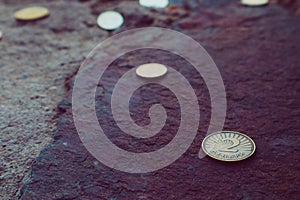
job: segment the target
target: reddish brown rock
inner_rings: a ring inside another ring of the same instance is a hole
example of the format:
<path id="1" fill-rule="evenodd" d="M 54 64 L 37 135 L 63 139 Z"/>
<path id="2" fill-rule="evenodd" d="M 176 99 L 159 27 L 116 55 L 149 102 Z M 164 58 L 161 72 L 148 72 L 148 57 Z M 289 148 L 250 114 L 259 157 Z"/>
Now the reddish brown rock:
<path id="1" fill-rule="evenodd" d="M 179 57 L 163 51 L 143 50 L 125 55 L 111 65 L 99 84 L 96 107 L 99 121 L 106 131 L 108 137 L 122 148 L 137 152 L 144 150 L 150 151 L 160 148 L 171 140 L 180 122 L 180 113 L 176 99 L 169 90 L 156 85 L 140 88 L 131 102 L 130 110 L 135 121 L 142 125 L 149 123 L 148 113 L 149 105 L 160 101 L 168 110 L 169 118 L 165 128 L 168 135 L 159 135 L 151 140 L 135 140 L 121 133 L 113 120 L 109 107 L 112 88 L 122 74 L 138 64 L 154 60 L 173 67 L 187 76 L 199 99 L 201 114 L 200 124 L 197 136 L 188 151 L 172 165 L 152 173 L 142 174 L 129 174 L 108 168 L 89 154 L 80 141 L 73 122 L 70 104 L 71 98 L 71 90 L 59 107 L 61 113 L 58 118 L 57 130 L 54 134 L 54 142 L 43 150 L 33 165 L 30 173 L 23 181 L 20 193 L 20 199 L 143 199 L 244 199 L 296 199 L 300 198 L 299 153 L 299 119 L 300 109 L 299 92 L 300 88 L 299 79 L 300 74 L 299 57 L 300 31 L 299 20 L 284 8 L 273 4 L 264 7 L 250 8 L 231 3 L 225 6 L 185 8 L 188 15 L 180 15 L 176 18 L 168 16 L 168 12 L 173 12 L 175 8 L 163 11 L 149 10 L 145 13 L 149 19 L 145 25 L 141 19 L 137 26 L 161 25 L 190 35 L 205 47 L 216 63 L 222 75 L 226 87 L 228 106 L 225 130 L 236 130 L 247 134 L 256 141 L 257 151 L 251 158 L 244 161 L 232 163 L 219 162 L 208 157 L 201 159 L 197 157 L 201 142 L 207 130 L 210 117 L 210 101 L 208 91 L 203 80 L 186 61 Z M 124 15 L 139 15 L 140 9 L 130 4 L 122 4 Z M 134 27 L 135 19 L 133 16 L 130 27 Z M 167 17 L 169 23 L 164 23 Z M 165 20 L 159 21 L 160 16 Z M 128 29 L 126 25 L 122 30 Z"/>

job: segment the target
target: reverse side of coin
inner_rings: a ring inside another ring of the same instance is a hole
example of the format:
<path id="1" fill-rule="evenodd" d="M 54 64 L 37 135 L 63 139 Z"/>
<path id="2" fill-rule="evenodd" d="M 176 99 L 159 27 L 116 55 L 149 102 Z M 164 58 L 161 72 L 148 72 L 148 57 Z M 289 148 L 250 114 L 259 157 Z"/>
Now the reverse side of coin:
<path id="1" fill-rule="evenodd" d="M 124 20 L 123 16 L 119 13 L 115 11 L 105 11 L 98 16 L 97 20 L 97 24 L 98 24 L 100 28 L 107 30 L 114 30 L 119 28 L 123 25 L 124 21 Z"/>
<path id="2" fill-rule="evenodd" d="M 222 161 L 238 161 L 243 160 L 251 156 L 255 151 L 256 147 L 254 142 L 251 138 L 244 134 L 238 132 L 230 131 L 222 131 L 220 132 L 213 133 L 205 137 L 205 138 L 202 143 L 202 148 L 205 153 L 211 157 Z"/>
<path id="3" fill-rule="evenodd" d="M 164 65 L 157 63 L 147 63 L 149 64 L 144 64 L 137 67 L 136 72 L 137 75 L 144 78 L 156 78 L 164 76 L 167 72 L 167 67 Z"/>
<path id="4" fill-rule="evenodd" d="M 168 6 L 169 4 L 169 0 L 139 0 L 139 4 L 144 7 L 153 8 L 164 8 Z"/>
<path id="5" fill-rule="evenodd" d="M 20 10 L 14 13 L 14 17 L 18 20 L 20 20 L 27 21 L 40 19 L 45 17 L 49 15 L 49 10 L 47 8 L 41 7 L 29 7 Z"/>
<path id="6" fill-rule="evenodd" d="M 268 4 L 269 0 L 241 0 L 241 4 L 249 6 L 260 6 Z"/>

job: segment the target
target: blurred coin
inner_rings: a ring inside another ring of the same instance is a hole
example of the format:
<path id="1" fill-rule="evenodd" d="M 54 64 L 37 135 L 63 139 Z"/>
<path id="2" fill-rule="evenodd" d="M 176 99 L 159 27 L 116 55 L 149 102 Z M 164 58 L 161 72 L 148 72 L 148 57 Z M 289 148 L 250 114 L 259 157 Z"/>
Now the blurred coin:
<path id="1" fill-rule="evenodd" d="M 205 153 L 211 157 L 222 161 L 239 161 L 247 158 L 251 156 L 254 152 L 256 148 L 254 141 L 251 138 L 244 134 L 238 132 L 232 131 L 222 131 L 220 132 L 213 133 L 205 137 L 205 138 L 202 143 L 202 148 Z"/>
<path id="2" fill-rule="evenodd" d="M 169 2 L 169 0 L 139 0 L 139 4 L 142 6 L 152 8 L 164 8 L 168 6 Z"/>
<path id="3" fill-rule="evenodd" d="M 0 30 L 0 41 L 2 38 L 3 34 Z"/>
<path id="4" fill-rule="evenodd" d="M 269 1 L 267 0 L 241 0 L 241 4 L 251 6 L 260 6 L 268 4 Z"/>
<path id="5" fill-rule="evenodd" d="M 123 16 L 119 13 L 115 11 L 105 11 L 99 15 L 97 19 L 97 23 L 102 29 L 109 30 L 114 30 L 120 28 L 124 22 L 124 20 Z"/>
<path id="6" fill-rule="evenodd" d="M 164 65 L 157 63 L 147 63 L 149 64 L 144 64 L 137 67 L 136 72 L 137 75 L 144 78 L 157 78 L 163 76 L 167 73 L 167 67 Z"/>
<path id="7" fill-rule="evenodd" d="M 40 19 L 49 15 L 49 10 L 47 8 L 41 7 L 29 7 L 20 10 L 14 13 L 14 17 L 18 20 L 22 20 L 27 21 L 33 20 Z"/>

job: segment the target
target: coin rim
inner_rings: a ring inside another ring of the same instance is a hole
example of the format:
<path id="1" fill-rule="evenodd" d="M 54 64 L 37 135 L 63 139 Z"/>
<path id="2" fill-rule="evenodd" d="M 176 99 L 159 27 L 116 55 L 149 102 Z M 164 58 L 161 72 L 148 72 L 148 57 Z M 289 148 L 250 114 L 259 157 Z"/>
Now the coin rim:
<path id="1" fill-rule="evenodd" d="M 168 67 L 166 65 L 158 63 L 144 63 L 146 64 L 142 64 L 136 67 L 135 71 L 137 76 L 142 77 L 140 78 L 152 79 L 159 78 L 165 76 L 168 72 Z M 162 74 L 158 76 L 153 76 L 155 77 L 151 76 L 142 76 L 139 72 L 138 74 L 138 69 L 143 66 L 146 65 L 151 65 L 149 64 L 154 64 L 162 66 L 165 68 L 165 72 Z"/>
<path id="2" fill-rule="evenodd" d="M 50 12 L 48 8 L 41 6 L 33 6 L 31 7 L 26 7 L 19 10 L 14 13 L 14 18 L 21 21 L 31 21 L 41 19 L 46 17 L 50 15 Z M 34 18 L 30 17 L 22 17 L 22 14 L 20 17 L 20 12 L 21 14 L 24 10 L 28 9 L 32 9 L 34 8 L 40 9 L 44 11 L 45 11 L 42 16 L 41 14 L 40 16 Z"/>
<path id="3" fill-rule="evenodd" d="M 256 145 L 253 139 L 251 139 L 248 135 L 241 133 L 237 131 L 229 131 L 223 130 L 225 131 L 220 131 L 212 133 L 208 135 L 204 138 L 202 142 L 201 147 L 205 154 L 212 158 L 213 158 L 220 161 L 231 162 L 241 161 L 246 159 L 253 155 L 255 153 L 256 149 Z M 243 159 L 233 160 L 223 160 L 214 156 L 209 153 L 208 152 L 204 146 L 205 142 L 210 136 L 221 133 L 225 133 L 223 132 L 230 133 L 236 133 L 240 134 L 245 137 L 249 139 L 252 142 L 253 146 L 253 152 L 252 150 L 251 154 L 247 155 L 248 156 L 241 158 Z"/>

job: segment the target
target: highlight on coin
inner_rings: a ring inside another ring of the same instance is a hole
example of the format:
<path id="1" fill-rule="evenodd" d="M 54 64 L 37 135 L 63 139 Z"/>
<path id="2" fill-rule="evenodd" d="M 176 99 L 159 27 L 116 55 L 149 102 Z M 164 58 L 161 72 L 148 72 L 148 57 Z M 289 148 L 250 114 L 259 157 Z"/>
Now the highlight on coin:
<path id="1" fill-rule="evenodd" d="M 34 20 L 41 19 L 48 16 L 49 14 L 49 10 L 47 8 L 43 7 L 26 7 L 28 8 L 24 8 L 20 10 L 19 10 L 16 12 L 14 14 L 15 19 L 23 21 L 29 21 Z"/>
<path id="2" fill-rule="evenodd" d="M 242 133 L 241 133 L 234 131 L 219 131 L 221 132 L 217 132 L 207 135 L 209 136 L 206 136 L 202 143 L 202 148 L 205 153 L 209 156 L 215 159 L 222 161 L 238 161 L 243 160 L 251 156 L 255 152 L 256 146 L 253 140 L 248 136 Z"/>
<path id="3" fill-rule="evenodd" d="M 168 6 L 169 4 L 169 0 L 139 0 L 139 4 L 144 7 L 153 8 L 164 8 Z"/>
<path id="4" fill-rule="evenodd" d="M 139 77 L 146 78 L 156 78 L 164 76 L 167 72 L 167 67 L 165 65 L 157 63 L 149 63 L 141 65 L 136 68 L 136 73 Z"/>
<path id="5" fill-rule="evenodd" d="M 97 23 L 99 27 L 105 30 L 115 30 L 119 28 L 123 25 L 124 21 L 124 19 L 122 15 L 118 12 L 114 11 L 105 11 L 99 15 L 97 19 Z"/>

